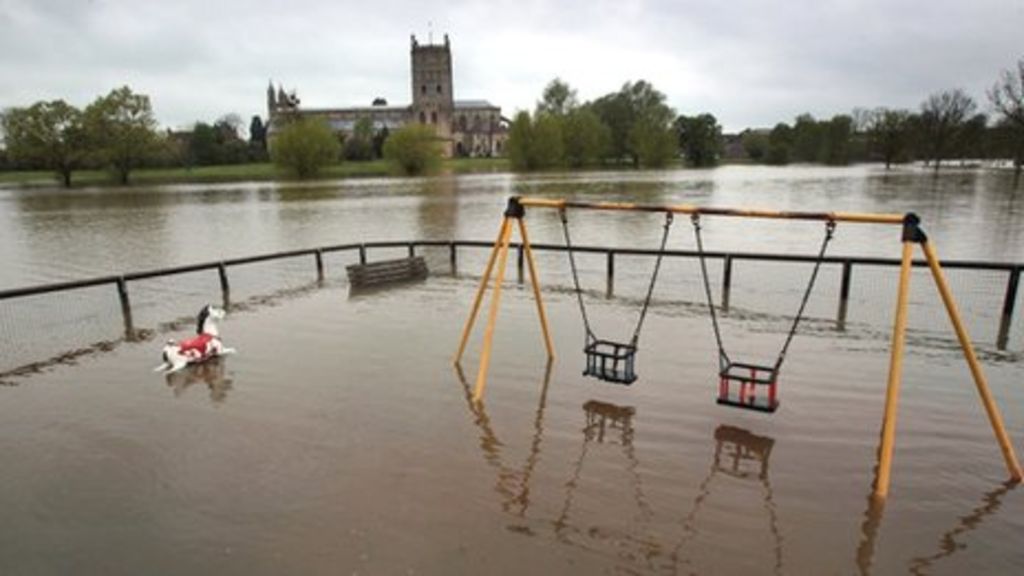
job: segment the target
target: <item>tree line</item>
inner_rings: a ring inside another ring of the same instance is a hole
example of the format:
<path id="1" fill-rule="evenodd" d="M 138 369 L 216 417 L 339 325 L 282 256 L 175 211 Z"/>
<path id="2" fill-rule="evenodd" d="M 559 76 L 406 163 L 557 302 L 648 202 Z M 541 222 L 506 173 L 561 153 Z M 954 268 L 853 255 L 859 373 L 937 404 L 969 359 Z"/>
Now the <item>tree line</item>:
<path id="1" fill-rule="evenodd" d="M 546 86 L 534 112 L 520 111 L 510 124 L 507 150 L 513 169 L 526 170 L 623 164 L 635 167 L 663 167 L 675 160 L 681 149 L 692 166 L 710 166 L 717 163 L 722 145 L 722 130 L 714 116 L 707 113 L 692 117 L 678 116 L 666 103 L 666 96 L 647 81 L 627 82 L 617 91 L 588 102 L 579 102 L 576 91 L 557 77 Z"/>
<path id="2" fill-rule="evenodd" d="M 37 170 L 52 170 L 64 186 L 71 187 L 73 172 L 85 169 L 109 169 L 119 183 L 127 184 L 133 171 L 141 167 L 201 166 L 265 161 L 267 157 L 266 128 L 258 116 L 254 117 L 249 127 L 250 139 L 242 139 L 242 121 L 237 115 L 229 114 L 211 123 L 198 122 L 188 131 L 159 131 L 149 97 L 123 86 L 97 98 L 82 110 L 62 100 L 39 101 L 29 106 L 7 108 L 0 115 L 0 125 L 4 146 L 0 153 L 0 169 Z"/>

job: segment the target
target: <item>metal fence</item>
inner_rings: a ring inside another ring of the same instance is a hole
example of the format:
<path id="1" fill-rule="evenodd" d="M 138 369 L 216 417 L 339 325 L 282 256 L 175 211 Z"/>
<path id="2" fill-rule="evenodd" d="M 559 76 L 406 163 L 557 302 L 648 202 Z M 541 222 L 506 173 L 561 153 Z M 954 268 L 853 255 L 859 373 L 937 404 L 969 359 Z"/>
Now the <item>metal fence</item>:
<path id="1" fill-rule="evenodd" d="M 293 289 L 315 288 L 324 284 L 327 270 L 344 263 L 368 263 L 370 253 L 392 257 L 431 251 L 435 257 L 442 253 L 452 274 L 458 274 L 461 259 L 472 260 L 472 273 L 478 272 L 477 264 L 493 244 L 483 241 L 389 241 L 345 244 L 297 250 L 0 291 L 0 305 L 6 306 L 6 313 L 0 313 L 0 340 L 9 351 L 22 344 L 22 353 L 0 354 L 0 378 L 23 372 L 27 363 L 44 360 L 26 355 L 35 353 L 49 359 L 74 356 L 83 344 L 108 348 L 115 342 L 136 340 L 146 331 L 137 329 L 139 315 L 159 314 L 158 306 L 136 301 L 136 294 L 153 288 L 149 284 L 172 276 L 176 284 L 195 284 L 193 291 L 162 287 L 181 309 L 180 298 L 190 294 L 205 299 L 216 289 L 225 307 L 232 304 L 232 280 L 253 275 L 252 268 L 261 264 L 289 262 L 286 269 L 276 271 L 281 278 L 302 279 Z M 946 261 L 942 263 L 954 284 L 964 292 L 979 292 L 977 286 L 968 286 L 967 278 L 983 278 L 982 303 L 975 306 L 973 333 L 994 334 L 995 349 L 1006 350 L 1012 340 L 1024 337 L 1014 333 L 1014 321 L 1023 264 L 970 261 Z M 824 282 L 835 293 L 831 306 L 818 295 L 816 303 L 820 317 L 827 306 L 838 330 L 845 330 L 852 302 L 884 297 L 873 293 L 887 282 L 877 271 L 897 271 L 899 259 L 848 257 L 826 257 L 823 261 L 823 275 L 831 268 L 835 281 Z M 817 256 L 736 252 L 704 252 L 717 279 L 717 304 L 727 311 L 737 300 L 755 293 L 770 294 L 771 288 L 755 270 L 764 267 L 778 268 L 813 264 Z M 599 272 L 604 276 L 606 296 L 615 294 L 618 271 L 626 260 L 657 256 L 656 250 L 586 246 L 572 247 L 583 259 L 589 258 L 591 276 Z M 49 351 L 40 352 L 17 335 L 23 325 L 33 323 L 53 341 Z M 667 250 L 666 258 L 696 260 L 700 255 L 694 251 Z M 566 252 L 564 245 L 532 244 L 537 253 Z M 524 255 L 521 245 L 514 243 L 519 280 L 523 279 Z M 58 337 L 70 323 L 94 329 L 79 328 L 62 341 Z M 97 334 L 111 334 L 112 328 L 118 335 L 114 341 L 97 338 Z M 90 307 L 105 308 L 106 313 L 88 313 Z M 917 268 L 926 268 L 925 262 L 914 262 Z M 894 290 L 881 289 L 883 293 L 894 294 Z M 265 276 L 266 269 L 255 272 Z M 112 307 L 120 313 L 110 314 Z"/>

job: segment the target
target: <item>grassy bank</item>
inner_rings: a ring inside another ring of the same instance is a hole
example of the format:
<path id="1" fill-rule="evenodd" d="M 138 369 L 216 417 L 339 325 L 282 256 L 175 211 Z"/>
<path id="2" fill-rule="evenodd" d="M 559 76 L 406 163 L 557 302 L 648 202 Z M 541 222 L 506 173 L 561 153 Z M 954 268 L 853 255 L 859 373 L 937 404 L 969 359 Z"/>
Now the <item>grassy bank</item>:
<path id="1" fill-rule="evenodd" d="M 247 164 L 182 168 L 150 168 L 134 171 L 131 175 L 131 184 L 205 183 L 253 181 L 289 181 L 293 179 L 289 174 L 270 163 Z M 317 179 L 328 179 L 387 176 L 393 174 L 392 165 L 382 160 L 362 162 L 345 162 L 328 167 L 321 172 Z M 453 173 L 503 172 L 510 170 L 508 160 L 504 158 L 461 158 L 444 160 L 441 171 Z M 59 183 L 50 171 L 0 171 L 0 184 L 27 186 L 55 186 Z M 111 173 L 103 170 L 85 170 L 75 172 L 72 179 L 73 187 L 96 186 L 117 186 L 117 181 Z"/>

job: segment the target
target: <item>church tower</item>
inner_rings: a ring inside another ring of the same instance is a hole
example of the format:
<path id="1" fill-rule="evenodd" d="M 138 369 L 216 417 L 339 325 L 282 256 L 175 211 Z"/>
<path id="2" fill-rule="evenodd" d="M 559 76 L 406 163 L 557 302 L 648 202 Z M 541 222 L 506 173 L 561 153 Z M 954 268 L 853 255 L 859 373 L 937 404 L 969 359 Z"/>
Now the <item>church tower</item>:
<path id="1" fill-rule="evenodd" d="M 434 126 L 437 135 L 445 141 L 446 154 L 450 156 L 452 152 L 451 148 L 452 120 L 454 106 L 451 51 L 448 35 L 444 34 L 444 44 L 419 44 L 414 35 L 411 39 L 412 121 Z"/>

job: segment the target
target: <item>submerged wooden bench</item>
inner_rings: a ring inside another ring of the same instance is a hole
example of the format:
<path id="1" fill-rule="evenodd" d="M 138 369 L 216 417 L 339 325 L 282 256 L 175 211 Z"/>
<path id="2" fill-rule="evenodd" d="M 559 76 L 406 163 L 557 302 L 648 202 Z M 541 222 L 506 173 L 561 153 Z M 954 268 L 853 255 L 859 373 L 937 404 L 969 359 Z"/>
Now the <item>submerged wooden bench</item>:
<path id="1" fill-rule="evenodd" d="M 345 267 L 351 288 L 359 288 L 380 286 L 394 283 L 414 281 L 426 278 L 428 274 L 428 270 L 425 260 L 421 255 L 412 257 L 361 264 L 352 265 Z"/>

